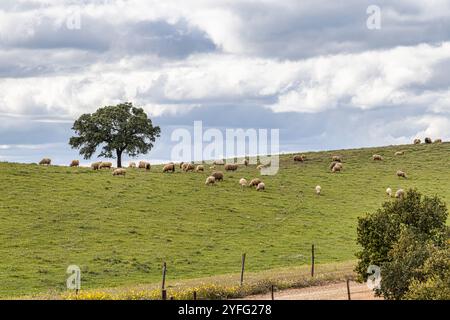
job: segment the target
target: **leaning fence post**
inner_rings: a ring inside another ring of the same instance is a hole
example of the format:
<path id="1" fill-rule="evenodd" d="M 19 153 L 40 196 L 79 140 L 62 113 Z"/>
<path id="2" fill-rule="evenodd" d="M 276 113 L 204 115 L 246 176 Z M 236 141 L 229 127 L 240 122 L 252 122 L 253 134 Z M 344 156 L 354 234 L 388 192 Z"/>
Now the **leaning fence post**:
<path id="1" fill-rule="evenodd" d="M 350 287 L 350 283 L 349 285 L 350 279 L 348 278 L 347 277 L 346 282 L 347 288 L 348 300 L 351 300 Z"/>
<path id="2" fill-rule="evenodd" d="M 162 281 L 162 288 L 161 286 L 162 294 L 162 299 L 165 300 L 166 300 L 167 297 L 165 287 L 166 276 L 167 266 L 165 261 L 163 264 Z"/>
<path id="3" fill-rule="evenodd" d="M 315 251 L 314 244 L 312 244 L 311 255 L 311 277 L 314 277 L 314 272 L 315 256 Z"/>
<path id="4" fill-rule="evenodd" d="M 246 253 L 243 253 L 242 256 L 241 273 L 240 284 L 242 287 L 244 279 L 244 275 L 245 263 Z"/>
<path id="5" fill-rule="evenodd" d="M 165 288 L 165 282 L 166 276 L 167 266 L 165 261 L 163 264 L 162 285 L 162 290 L 166 289 Z"/>

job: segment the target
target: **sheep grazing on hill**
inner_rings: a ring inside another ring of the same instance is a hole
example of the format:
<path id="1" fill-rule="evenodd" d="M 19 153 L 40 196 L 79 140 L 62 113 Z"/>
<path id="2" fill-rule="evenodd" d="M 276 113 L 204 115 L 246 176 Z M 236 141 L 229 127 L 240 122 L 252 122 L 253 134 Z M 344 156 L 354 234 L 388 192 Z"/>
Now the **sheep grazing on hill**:
<path id="1" fill-rule="evenodd" d="M 223 181 L 224 177 L 223 173 L 220 171 L 216 171 L 214 172 L 210 175 L 214 177 L 216 181 Z"/>
<path id="2" fill-rule="evenodd" d="M 395 198 L 403 199 L 405 196 L 405 191 L 402 189 L 398 189 L 400 190 L 397 190 L 395 194 Z"/>
<path id="3" fill-rule="evenodd" d="M 339 162 L 333 162 L 332 164 L 331 162 L 330 168 L 333 173 L 338 172 L 340 172 L 343 168 L 342 164 Z"/>
<path id="4" fill-rule="evenodd" d="M 130 162 L 128 165 L 129 168 L 136 168 L 136 163 L 134 162 Z"/>
<path id="5" fill-rule="evenodd" d="M 248 166 L 249 162 L 247 159 L 245 159 L 243 164 L 246 166 Z"/>
<path id="6" fill-rule="evenodd" d="M 395 156 L 397 156 L 404 155 L 404 151 L 397 151 L 396 153 L 395 151 Z"/>
<path id="7" fill-rule="evenodd" d="M 179 167 L 181 169 L 183 169 L 184 162 L 180 162 Z"/>
<path id="8" fill-rule="evenodd" d="M 390 197 L 392 197 L 392 189 L 388 187 L 386 190 L 386 194 Z"/>
<path id="9" fill-rule="evenodd" d="M 171 173 L 175 172 L 175 164 L 171 163 L 166 164 L 163 168 L 163 172 L 165 173 L 166 172 L 173 172 Z"/>
<path id="10" fill-rule="evenodd" d="M 293 159 L 295 162 L 304 162 L 305 160 L 305 156 L 303 155 L 295 155 Z"/>
<path id="11" fill-rule="evenodd" d="M 39 163 L 39 165 L 50 165 L 51 163 L 51 159 L 47 158 L 42 159 Z"/>
<path id="12" fill-rule="evenodd" d="M 195 170 L 195 166 L 193 164 L 189 163 L 184 163 L 182 167 L 182 170 L 186 172 L 193 171 Z"/>
<path id="13" fill-rule="evenodd" d="M 334 166 L 338 163 L 340 162 L 338 162 L 334 161 L 330 163 L 329 168 L 331 170 L 332 170 Z"/>
<path id="14" fill-rule="evenodd" d="M 414 144 L 420 144 L 421 142 L 421 140 L 417 138 L 415 139 L 414 140 Z"/>
<path id="15" fill-rule="evenodd" d="M 427 144 L 431 144 L 432 143 L 432 139 L 428 137 L 425 138 L 425 143 Z"/>
<path id="16" fill-rule="evenodd" d="M 340 172 L 341 172 L 343 168 L 342 164 L 338 163 L 337 164 L 333 166 L 332 171 L 333 173 Z"/>
<path id="17" fill-rule="evenodd" d="M 114 170 L 112 174 L 114 176 L 118 176 L 120 175 L 125 176 L 126 172 L 126 169 L 120 168 L 118 168 Z"/>
<path id="18" fill-rule="evenodd" d="M 96 162 L 91 164 L 91 168 L 94 170 L 99 170 L 101 162 Z"/>
<path id="19" fill-rule="evenodd" d="M 194 170 L 197 172 L 204 172 L 204 166 L 202 165 L 197 165 L 196 169 Z"/>
<path id="20" fill-rule="evenodd" d="M 261 164 L 259 165 L 258 165 L 256 169 L 259 170 L 264 169 L 262 168 L 266 168 L 270 166 L 270 164 Z"/>
<path id="21" fill-rule="evenodd" d="M 238 169 L 238 165 L 236 164 L 226 164 L 224 167 L 225 170 L 228 171 L 236 171 Z"/>
<path id="22" fill-rule="evenodd" d="M 224 165 L 225 164 L 223 160 L 216 160 L 212 163 L 215 165 Z"/>
<path id="23" fill-rule="evenodd" d="M 341 156 L 337 155 L 333 155 L 332 157 L 332 161 L 335 162 L 342 162 L 342 160 Z"/>
<path id="24" fill-rule="evenodd" d="M 375 153 L 372 157 L 373 160 L 376 161 L 382 161 L 383 159 L 384 158 L 380 155 L 376 154 Z"/>
<path id="25" fill-rule="evenodd" d="M 405 178 L 407 178 L 406 173 L 400 170 L 399 169 L 396 173 L 397 176 L 400 177 L 407 179 Z"/>
<path id="26" fill-rule="evenodd" d="M 151 170 L 151 164 L 148 162 L 144 161 L 140 161 L 138 165 L 138 168 L 142 169 Z"/>
<path id="27" fill-rule="evenodd" d="M 213 176 L 209 176 L 209 178 L 208 176 L 205 182 L 205 185 L 214 185 L 216 180 L 217 179 Z"/>
<path id="28" fill-rule="evenodd" d="M 265 190 L 265 184 L 262 182 L 257 185 L 256 190 L 259 191 Z"/>
<path id="29" fill-rule="evenodd" d="M 251 187 L 258 186 L 262 181 L 260 179 L 256 178 L 254 179 L 252 179 L 249 184 L 248 186 Z"/>
<path id="30" fill-rule="evenodd" d="M 245 178 L 241 178 L 239 181 L 240 186 L 241 184 L 242 189 L 247 186 L 248 183 L 246 179 Z"/>
<path id="31" fill-rule="evenodd" d="M 442 139 L 437 139 L 433 142 L 436 143 L 442 143 Z"/>
<path id="32" fill-rule="evenodd" d="M 321 194 L 321 186 L 317 185 L 315 188 L 316 194 L 319 195 Z"/>
<path id="33" fill-rule="evenodd" d="M 111 169 L 112 167 L 112 163 L 110 162 L 101 162 L 99 166 L 99 169 L 104 169 L 102 168 Z"/>
<path id="34" fill-rule="evenodd" d="M 70 167 L 78 167 L 79 165 L 79 160 L 72 160 L 70 164 Z"/>

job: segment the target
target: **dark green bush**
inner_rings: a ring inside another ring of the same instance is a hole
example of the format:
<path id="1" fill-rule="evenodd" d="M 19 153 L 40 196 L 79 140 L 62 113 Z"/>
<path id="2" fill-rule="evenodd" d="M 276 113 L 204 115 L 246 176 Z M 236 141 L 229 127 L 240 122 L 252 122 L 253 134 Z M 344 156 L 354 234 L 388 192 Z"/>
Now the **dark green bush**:
<path id="1" fill-rule="evenodd" d="M 421 300 L 450 300 L 450 246 L 447 244 L 445 248 L 434 250 L 419 271 L 419 276 L 412 280 L 405 297 L 406 299 Z"/>
<path id="2" fill-rule="evenodd" d="M 388 254 L 388 261 L 382 265 L 381 276 L 382 274 L 381 289 L 377 292 L 383 295 L 387 299 L 401 299 L 408 290 L 410 284 L 413 279 L 418 279 L 422 278 L 421 267 L 430 256 L 432 251 L 433 245 L 410 230 L 406 229 L 401 232 L 400 237 Z"/>
<path id="3" fill-rule="evenodd" d="M 435 248 L 441 248 L 445 246 L 447 229 L 446 224 L 448 213 L 446 206 L 438 197 L 424 197 L 415 190 L 409 190 L 404 198 L 384 203 L 382 208 L 373 213 L 358 219 L 357 241 L 363 249 L 356 254 L 359 260 L 355 270 L 360 281 L 365 281 L 368 275 L 367 268 L 371 265 L 380 266 L 382 279 L 381 289 L 376 292 L 388 299 L 401 299 L 407 291 L 413 280 L 420 281 L 422 276 L 419 270 L 432 253 Z"/>

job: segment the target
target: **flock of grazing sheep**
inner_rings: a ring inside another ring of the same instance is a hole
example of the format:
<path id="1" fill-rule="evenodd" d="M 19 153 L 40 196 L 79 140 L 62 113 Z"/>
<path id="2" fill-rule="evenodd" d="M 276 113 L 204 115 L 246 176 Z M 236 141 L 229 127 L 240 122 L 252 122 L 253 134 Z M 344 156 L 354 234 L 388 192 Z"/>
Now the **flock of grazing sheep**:
<path id="1" fill-rule="evenodd" d="M 266 189 L 265 183 L 258 178 L 254 178 L 249 183 L 245 178 L 241 178 L 238 183 L 242 188 L 249 187 L 255 187 L 257 191 L 262 191 Z M 195 165 L 191 163 L 180 162 L 179 167 L 183 172 L 205 172 L 205 165 Z M 332 173 L 337 173 L 343 170 L 342 156 L 333 154 L 329 168 Z M 222 171 L 213 171 L 206 179 L 205 186 L 211 186 L 224 179 L 224 175 Z M 215 160 L 209 170 L 215 170 L 217 166 L 223 166 L 225 171 L 237 171 L 239 164 L 227 164 L 222 160 Z M 91 164 L 92 170 L 112 169 L 112 162 L 96 162 Z M 137 164 L 131 161 L 127 167 L 151 170 L 151 164 L 145 161 L 141 161 Z M 403 198 L 405 194 L 404 190 L 400 189 L 393 193 L 392 189 L 388 187 L 385 192 L 390 197 Z M 171 162 L 163 166 L 162 172 L 175 172 L 177 164 Z M 112 173 L 113 176 L 126 176 L 126 169 L 122 168 L 115 168 Z M 294 162 L 302 162 L 306 161 L 306 155 L 295 155 L 293 158 Z M 399 169 L 395 174 L 400 178 L 408 179 L 406 173 Z M 372 161 L 383 161 L 383 156 L 375 153 L 372 157 Z M 51 159 L 45 158 L 38 163 L 41 165 L 51 165 Z M 79 160 L 72 160 L 69 167 L 77 167 L 80 165 Z M 321 186 L 317 185 L 315 188 L 316 195 L 320 195 L 322 190 Z M 424 139 L 426 144 L 430 144 L 434 142 L 428 137 Z M 398 151 L 393 155 L 398 156 L 404 155 L 405 151 Z M 415 139 L 413 144 L 421 144 L 421 139 Z M 246 158 L 242 164 L 248 167 L 249 163 Z M 257 170 L 263 169 L 266 165 L 258 165 Z M 442 143 L 442 139 L 436 139 L 434 143 Z"/>
<path id="2" fill-rule="evenodd" d="M 330 166 L 330 170 L 334 173 L 339 172 L 343 169 L 342 160 L 340 156 L 334 155 L 332 158 L 332 162 Z M 395 196 L 395 198 L 403 198 L 405 195 L 405 191 L 402 189 L 397 190 L 394 195 L 392 190 L 389 186 L 386 190 L 386 194 L 390 197 Z M 384 161 L 383 156 L 375 153 L 372 157 L 372 161 Z M 398 169 L 396 173 L 397 177 L 407 179 L 407 176 L 405 172 Z M 305 157 L 303 156 L 295 156 L 293 161 L 304 161 Z M 426 136 L 425 140 L 425 144 L 429 144 L 433 143 L 432 139 Z M 393 154 L 396 156 L 401 156 L 406 153 L 403 151 L 398 151 Z M 320 195 L 321 191 L 321 187 L 316 185 L 316 194 Z M 422 140 L 416 139 L 412 142 L 415 144 L 420 144 Z M 436 143 L 442 143 L 442 139 L 438 139 L 433 142 Z"/>

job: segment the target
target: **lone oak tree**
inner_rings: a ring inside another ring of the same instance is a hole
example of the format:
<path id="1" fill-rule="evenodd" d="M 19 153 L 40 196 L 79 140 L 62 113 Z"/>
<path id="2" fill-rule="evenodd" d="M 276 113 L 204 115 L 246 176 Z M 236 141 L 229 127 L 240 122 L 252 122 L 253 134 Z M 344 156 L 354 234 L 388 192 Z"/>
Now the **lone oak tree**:
<path id="1" fill-rule="evenodd" d="M 77 136 L 71 137 L 69 143 L 72 148 L 80 149 L 79 152 L 85 159 L 89 159 L 96 151 L 99 146 L 103 146 L 99 157 L 103 157 L 114 158 L 114 152 L 117 159 L 117 166 L 119 169 L 122 165 L 121 160 L 124 153 L 133 157 L 139 154 L 144 154 L 150 151 L 156 138 L 160 136 L 160 127 L 152 125 L 152 122 L 142 108 L 133 107 L 132 103 L 123 103 L 115 106 L 106 106 L 99 109 L 94 114 L 83 114 L 74 123 L 72 130 L 74 130 Z"/>

